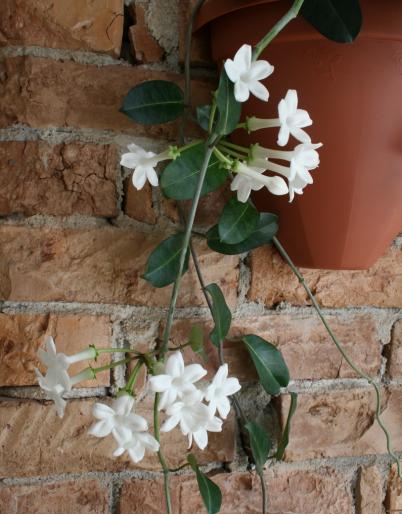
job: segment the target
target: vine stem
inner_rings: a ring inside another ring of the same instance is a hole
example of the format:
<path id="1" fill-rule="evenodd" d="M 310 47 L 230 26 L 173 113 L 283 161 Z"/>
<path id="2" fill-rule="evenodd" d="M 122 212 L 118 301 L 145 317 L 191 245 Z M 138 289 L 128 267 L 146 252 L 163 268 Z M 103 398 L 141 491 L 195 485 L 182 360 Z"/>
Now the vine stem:
<path id="1" fill-rule="evenodd" d="M 165 497 L 166 507 L 167 514 L 173 514 L 171 499 L 169 483 L 169 468 L 167 464 L 161 448 L 160 447 L 157 453 L 163 471 L 164 481 L 164 493 Z M 154 435 L 156 440 L 160 443 L 160 433 L 159 406 L 159 400 L 160 396 L 159 393 L 156 393 L 154 403 Z"/>
<path id="2" fill-rule="evenodd" d="M 298 268 L 295 265 L 278 239 L 274 235 L 273 242 L 279 253 L 289 266 L 306 292 L 321 321 L 339 352 L 348 364 L 359 376 L 367 381 L 374 388 L 376 397 L 376 402 L 375 417 L 377 422 L 384 433 L 386 438 L 387 450 L 388 453 L 397 466 L 397 471 L 400 478 L 402 478 L 399 460 L 392 448 L 392 441 L 391 436 L 388 431 L 381 418 L 381 395 L 380 390 L 373 378 L 368 375 L 356 365 L 337 338 L 326 320 L 318 303 L 315 297 Z"/>
<path id="3" fill-rule="evenodd" d="M 267 491 L 263 473 L 262 470 L 258 470 L 257 473 L 259 477 L 261 485 L 262 497 L 262 514 L 267 514 L 267 503 L 268 505 Z"/>

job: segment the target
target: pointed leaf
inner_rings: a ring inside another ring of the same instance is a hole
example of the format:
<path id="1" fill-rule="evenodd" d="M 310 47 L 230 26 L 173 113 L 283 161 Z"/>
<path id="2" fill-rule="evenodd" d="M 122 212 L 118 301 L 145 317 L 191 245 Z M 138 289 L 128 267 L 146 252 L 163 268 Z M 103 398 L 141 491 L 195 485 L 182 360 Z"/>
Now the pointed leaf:
<path id="1" fill-rule="evenodd" d="M 266 392 L 271 395 L 276 395 L 280 393 L 280 388 L 288 385 L 290 379 L 288 369 L 280 351 L 275 346 L 256 335 L 247 335 L 242 338 L 250 354 L 256 368 L 261 383 Z"/>
<path id="2" fill-rule="evenodd" d="M 209 127 L 209 122 L 211 111 L 211 105 L 206 105 L 201 107 L 197 107 L 196 112 L 198 124 L 206 131 L 208 131 Z"/>
<path id="3" fill-rule="evenodd" d="M 224 208 L 218 224 L 219 235 L 221 242 L 229 244 L 236 244 L 242 242 L 248 238 L 257 227 L 259 222 L 260 217 L 258 211 L 248 202 L 243 203 L 238 201 L 234 196 L 229 201 Z"/>
<path id="4" fill-rule="evenodd" d="M 318 31 L 327 38 L 340 43 L 350 43 L 356 38 L 361 28 L 362 22 L 362 14 L 358 0 L 305 0 L 301 9 L 301 13 L 308 22 Z"/>
<path id="5" fill-rule="evenodd" d="M 219 487 L 200 470 L 197 462 L 194 456 L 191 453 L 187 458 L 188 461 L 193 470 L 195 471 L 198 485 L 203 502 L 208 514 L 215 514 L 219 513 L 221 507 L 222 501 L 222 494 Z"/>
<path id="6" fill-rule="evenodd" d="M 145 272 L 143 278 L 149 282 L 155 287 L 163 287 L 172 283 L 175 281 L 179 270 L 180 255 L 183 244 L 184 234 L 182 233 L 178 233 L 161 242 L 150 255 L 148 259 Z M 188 270 L 189 251 L 187 250 L 186 258 L 183 273 L 183 274 Z"/>
<path id="7" fill-rule="evenodd" d="M 215 326 L 214 327 L 210 334 L 210 338 L 214 345 L 218 347 L 223 342 L 229 331 L 231 323 L 232 317 L 230 310 L 227 305 L 223 293 L 217 284 L 213 283 L 205 288 L 212 299 L 212 314 Z"/>
<path id="8" fill-rule="evenodd" d="M 164 123 L 174 120 L 183 114 L 184 106 L 184 98 L 183 93 L 178 85 L 170 81 L 158 80 L 152 80 L 141 83 L 129 91 L 125 98 L 122 106 L 120 110 L 135 122 L 146 125 Z"/>
<path id="9" fill-rule="evenodd" d="M 227 135 L 234 131 L 239 121 L 241 113 L 241 104 L 235 99 L 234 92 L 234 85 L 227 76 L 225 69 L 223 69 L 220 76 L 220 80 L 217 92 L 216 93 L 216 102 L 219 115 L 217 123 L 215 128 L 215 132 L 221 135 Z"/>
<path id="10" fill-rule="evenodd" d="M 254 422 L 248 422 L 245 426 L 249 433 L 250 441 L 251 448 L 257 470 L 257 471 L 262 472 L 264 466 L 268 458 L 268 455 L 272 445 L 267 433 L 261 426 Z"/>
<path id="11" fill-rule="evenodd" d="M 170 163 L 163 171 L 160 184 L 164 194 L 168 197 L 178 200 L 193 199 L 205 153 L 205 144 L 201 143 L 186 150 L 175 160 Z M 201 194 L 204 195 L 219 188 L 224 183 L 228 176 L 228 172 L 220 167 L 220 161 L 212 154 L 208 167 Z"/>
<path id="12" fill-rule="evenodd" d="M 207 233 L 207 242 L 209 247 L 216 252 L 228 255 L 233 255 L 243 253 L 266 244 L 270 244 L 273 238 L 276 234 L 278 230 L 278 218 L 276 215 L 268 213 L 260 213 L 259 223 L 251 234 L 242 242 L 235 244 L 229 244 L 221 242 L 219 232 L 218 225 L 213 226 Z"/>
<path id="13" fill-rule="evenodd" d="M 297 407 L 297 393 L 292 392 L 290 393 L 291 401 L 290 405 L 287 419 L 283 434 L 281 439 L 278 445 L 277 451 L 274 457 L 278 460 L 280 460 L 284 457 L 285 450 L 289 442 L 289 437 L 291 425 L 291 421 L 293 416 L 296 411 Z"/>

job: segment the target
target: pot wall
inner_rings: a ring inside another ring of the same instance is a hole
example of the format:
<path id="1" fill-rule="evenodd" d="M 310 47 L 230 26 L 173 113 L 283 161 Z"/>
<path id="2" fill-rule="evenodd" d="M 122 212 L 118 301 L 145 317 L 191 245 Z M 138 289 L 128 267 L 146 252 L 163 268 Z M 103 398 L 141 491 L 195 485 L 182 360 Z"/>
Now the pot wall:
<path id="1" fill-rule="evenodd" d="M 259 209 L 278 213 L 280 217 L 280 237 L 292 257 L 299 266 L 332 269 L 355 269 L 368 268 L 380 257 L 402 226 L 402 41 L 402 2 L 395 0 L 380 2 L 371 0 L 362 2 L 364 21 L 362 32 L 352 45 L 336 44 L 322 37 L 301 18 L 295 19 L 261 56 L 275 66 L 275 73 L 266 81 L 271 97 L 267 104 L 253 98 L 244 105 L 244 116 L 277 117 L 277 104 L 289 88 L 298 90 L 300 107 L 308 110 L 315 124 L 309 129 L 313 142 L 322 142 L 325 146 L 320 150 L 321 166 L 313 172 L 314 184 L 305 189 L 304 195 L 298 196 L 291 205 L 285 197 L 273 197 L 265 189 L 256 193 L 254 199 Z M 217 62 L 232 56 L 243 43 L 255 44 L 288 8 L 288 2 L 279 1 L 238 10 L 214 20 L 211 25 L 213 59 Z M 251 138 L 241 131 L 232 137 L 237 142 L 247 144 L 253 141 L 269 147 L 276 147 L 276 128 L 252 133 Z M 292 138 L 288 148 L 298 143 Z"/>

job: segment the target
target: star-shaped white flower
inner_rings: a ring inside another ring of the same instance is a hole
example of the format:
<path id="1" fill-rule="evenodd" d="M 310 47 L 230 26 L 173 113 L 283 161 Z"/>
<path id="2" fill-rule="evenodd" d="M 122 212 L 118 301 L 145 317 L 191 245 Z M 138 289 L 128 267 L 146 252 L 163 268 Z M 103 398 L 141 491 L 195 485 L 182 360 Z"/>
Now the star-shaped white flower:
<path id="1" fill-rule="evenodd" d="M 285 98 L 280 101 L 278 105 L 278 112 L 280 124 L 280 128 L 277 142 L 279 146 L 284 146 L 288 143 L 290 134 L 302 143 L 311 143 L 311 138 L 302 128 L 312 125 L 312 121 L 307 111 L 302 109 L 297 109 L 298 101 L 297 90 L 288 90 Z"/>
<path id="2" fill-rule="evenodd" d="M 66 405 L 66 402 L 63 398 L 64 393 L 71 390 L 71 383 L 70 378 L 66 370 L 60 368 L 54 367 L 49 369 L 44 376 L 36 367 L 35 370 L 39 385 L 49 398 L 54 401 L 57 413 L 59 417 L 63 417 Z"/>
<path id="3" fill-rule="evenodd" d="M 211 383 L 206 390 L 205 399 L 209 404 L 210 409 L 214 414 L 217 410 L 222 419 L 226 419 L 230 410 L 230 403 L 228 397 L 239 391 L 241 387 L 238 379 L 234 377 L 228 378 L 228 365 L 224 363 L 218 370 Z"/>
<path id="4" fill-rule="evenodd" d="M 134 463 L 140 462 L 144 457 L 146 451 L 153 452 L 157 452 L 160 446 L 158 442 L 152 435 L 145 431 L 133 431 L 130 439 L 124 443 L 122 447 L 117 448 L 113 454 L 116 457 L 121 455 L 127 450 L 128 453 L 131 459 Z"/>
<path id="5" fill-rule="evenodd" d="M 168 432 L 174 428 L 179 424 L 182 434 L 188 437 L 189 445 L 189 449 L 192 445 L 193 439 L 197 445 L 201 450 L 205 449 L 208 443 L 208 431 L 219 432 L 222 430 L 222 420 L 215 416 L 209 407 L 202 403 L 203 394 L 199 389 L 189 394 L 183 396 L 182 400 L 174 403 L 166 410 L 168 416 L 169 416 L 161 428 L 161 431 Z"/>
<path id="6" fill-rule="evenodd" d="M 244 102 L 248 100 L 250 93 L 264 101 L 268 101 L 269 93 L 267 89 L 260 81 L 271 75 L 275 68 L 265 60 L 252 61 L 252 47 L 245 43 L 236 53 L 233 60 L 227 59 L 224 65 L 227 75 L 234 84 L 234 93 L 235 97 L 238 102 Z"/>
<path id="7" fill-rule="evenodd" d="M 173 403 L 177 398 L 180 399 L 189 393 L 196 391 L 194 384 L 206 375 L 207 371 L 199 364 L 192 364 L 185 366 L 181 352 L 177 351 L 170 355 L 166 362 L 164 373 L 150 377 L 150 387 L 152 391 L 162 393 L 159 405 L 159 410 L 165 409 Z"/>
<path id="8" fill-rule="evenodd" d="M 154 186 L 158 186 L 158 176 L 154 168 L 156 167 L 158 163 L 169 158 L 169 149 L 159 154 L 145 150 L 136 144 L 133 143 L 128 145 L 129 152 L 122 155 L 120 165 L 134 170 L 132 177 L 132 181 L 135 188 L 139 190 L 143 188 L 147 180 Z"/>
<path id="9" fill-rule="evenodd" d="M 122 395 L 113 401 L 112 406 L 101 403 L 95 403 L 92 413 L 95 418 L 99 420 L 91 426 L 88 433 L 96 437 L 102 438 L 112 434 L 119 446 L 119 448 L 132 439 L 132 433 L 145 432 L 148 428 L 147 421 L 143 417 L 133 413 L 134 399 L 131 395 Z"/>
<path id="10" fill-rule="evenodd" d="M 275 176 L 271 177 L 263 174 L 267 168 L 257 168 L 252 166 L 248 166 L 245 162 L 237 162 L 233 171 L 235 171 L 236 175 L 233 180 L 230 187 L 232 191 L 237 191 L 237 197 L 240 202 L 246 202 L 250 195 L 251 191 L 257 191 L 265 186 L 273 195 L 283 195 L 288 193 L 288 188 L 285 181 L 281 177 Z"/>

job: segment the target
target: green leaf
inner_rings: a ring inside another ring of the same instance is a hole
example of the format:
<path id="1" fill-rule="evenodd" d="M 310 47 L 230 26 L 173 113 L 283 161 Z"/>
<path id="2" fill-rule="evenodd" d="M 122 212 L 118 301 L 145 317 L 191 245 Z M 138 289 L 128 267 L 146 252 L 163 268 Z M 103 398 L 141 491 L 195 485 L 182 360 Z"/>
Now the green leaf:
<path id="1" fill-rule="evenodd" d="M 316 30 L 329 39 L 341 43 L 350 43 L 358 36 L 362 23 L 362 14 L 358 0 L 305 0 L 301 9 L 301 13 L 304 17 Z"/>
<path id="2" fill-rule="evenodd" d="M 200 470 L 196 460 L 194 456 L 191 453 L 187 458 L 190 465 L 194 471 L 195 471 L 198 485 L 203 502 L 208 514 L 215 514 L 219 513 L 221 507 L 222 501 L 222 494 L 219 487 Z"/>
<path id="3" fill-rule="evenodd" d="M 258 211 L 248 202 L 240 202 L 234 197 L 229 200 L 229 201 L 224 208 L 218 224 L 219 237 L 221 242 L 231 244 L 236 244 L 242 242 L 248 238 L 257 227 L 260 217 Z"/>
<path id="4" fill-rule="evenodd" d="M 241 113 L 241 104 L 235 99 L 234 92 L 234 85 L 227 76 L 225 69 L 223 69 L 220 76 L 220 80 L 217 92 L 216 93 L 216 102 L 219 115 L 217 123 L 215 128 L 215 132 L 221 135 L 227 135 L 234 131 L 239 121 Z"/>
<path id="5" fill-rule="evenodd" d="M 247 347 L 256 368 L 261 383 L 266 392 L 271 395 L 278 395 L 281 387 L 286 387 L 290 379 L 288 369 L 280 351 L 275 346 L 256 335 L 247 335 L 243 337 L 243 341 Z"/>
<path id="6" fill-rule="evenodd" d="M 135 122 L 147 125 L 165 123 L 174 120 L 183 114 L 184 106 L 184 98 L 183 93 L 179 86 L 173 82 L 161 80 L 152 80 L 141 83 L 129 91 L 125 98 L 120 111 L 125 114 Z"/>
<path id="7" fill-rule="evenodd" d="M 270 244 L 273 238 L 276 234 L 278 230 L 278 218 L 276 215 L 268 213 L 260 213 L 259 223 L 251 234 L 242 242 L 235 244 L 227 244 L 220 241 L 218 225 L 213 226 L 207 233 L 207 242 L 209 247 L 216 252 L 228 255 L 233 255 L 242 253 L 256 248 L 265 244 Z"/>
<path id="8" fill-rule="evenodd" d="M 183 245 L 184 233 L 178 233 L 161 242 L 150 255 L 148 259 L 145 272 L 142 277 L 149 282 L 155 287 L 163 287 L 172 283 L 175 281 L 179 270 L 179 265 L 180 255 Z M 188 270 L 189 251 L 187 250 L 183 274 Z"/>
<path id="9" fill-rule="evenodd" d="M 284 457 L 285 450 L 288 445 L 289 441 L 289 437 L 291 425 L 291 421 L 294 414 L 297 408 L 297 393 L 292 392 L 290 393 L 291 401 L 290 405 L 287 419 L 283 434 L 281 439 L 278 445 L 277 451 L 274 457 L 278 460 L 280 460 Z"/>
<path id="10" fill-rule="evenodd" d="M 272 445 L 270 440 L 265 430 L 261 426 L 254 422 L 248 422 L 245 426 L 249 433 L 250 439 L 251 448 L 257 470 L 257 471 L 262 472 L 264 466 L 268 458 L 268 455 Z"/>
<path id="11" fill-rule="evenodd" d="M 217 284 L 213 283 L 205 287 L 205 289 L 212 298 L 212 314 L 214 322 L 214 327 L 210 334 L 210 338 L 214 345 L 218 347 L 223 342 L 229 331 L 231 323 L 232 317 L 230 310 L 227 305 L 223 293 Z"/>
<path id="12" fill-rule="evenodd" d="M 206 105 L 201 107 L 197 107 L 196 112 L 198 124 L 206 131 L 208 131 L 209 127 L 209 122 L 211 111 L 211 105 Z"/>
<path id="13" fill-rule="evenodd" d="M 189 337 L 188 342 L 195 353 L 203 356 L 204 358 L 204 341 L 203 332 L 202 328 L 198 325 L 195 325 L 191 327 L 191 328 Z"/>
<path id="14" fill-rule="evenodd" d="M 200 143 L 182 152 L 178 158 L 170 163 L 164 170 L 162 174 L 160 184 L 164 194 L 168 197 L 178 200 L 193 199 L 205 153 L 205 143 Z M 220 161 L 213 155 L 211 156 L 201 194 L 204 195 L 219 188 L 226 180 L 228 176 L 228 172 L 220 167 Z"/>

